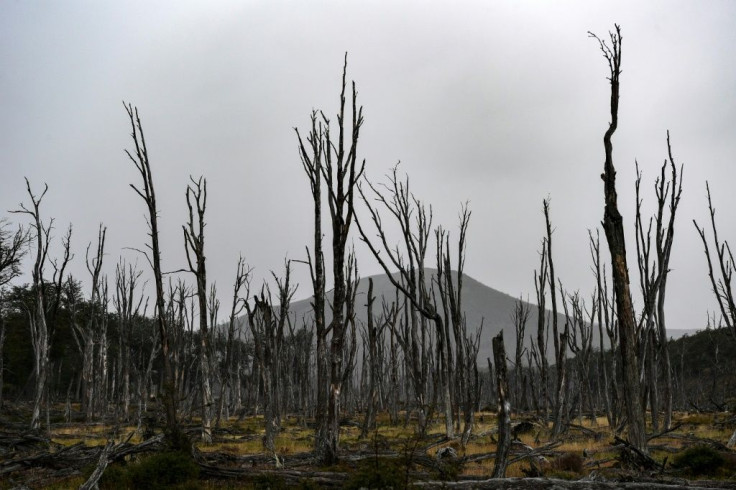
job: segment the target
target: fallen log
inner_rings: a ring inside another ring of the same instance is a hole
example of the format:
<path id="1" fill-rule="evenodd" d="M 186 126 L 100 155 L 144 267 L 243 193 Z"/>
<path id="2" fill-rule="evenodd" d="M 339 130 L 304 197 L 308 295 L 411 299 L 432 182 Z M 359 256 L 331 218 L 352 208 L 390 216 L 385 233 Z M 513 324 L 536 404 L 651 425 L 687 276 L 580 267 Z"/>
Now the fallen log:
<path id="1" fill-rule="evenodd" d="M 421 482 L 414 482 L 414 487 L 426 489 L 452 489 L 469 490 L 473 489 L 490 490 L 509 490 L 513 489 L 530 490 L 581 490 L 598 489 L 651 490 L 673 490 L 685 488 L 689 490 L 708 490 L 716 488 L 727 488 L 719 486 L 705 486 L 700 482 L 685 482 L 685 484 L 673 483 L 662 483 L 651 481 L 632 482 L 577 480 L 570 481 L 566 480 L 541 478 L 505 478 L 503 479 L 469 480 L 454 482 L 435 481 Z"/>

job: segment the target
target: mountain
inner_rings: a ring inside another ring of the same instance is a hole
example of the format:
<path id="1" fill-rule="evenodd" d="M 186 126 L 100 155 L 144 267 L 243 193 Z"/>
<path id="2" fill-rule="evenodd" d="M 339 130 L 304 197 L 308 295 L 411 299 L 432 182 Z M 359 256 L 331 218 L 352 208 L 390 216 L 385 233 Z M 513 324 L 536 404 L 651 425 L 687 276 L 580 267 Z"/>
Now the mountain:
<path id="1" fill-rule="evenodd" d="M 486 357 L 492 357 L 491 338 L 503 330 L 507 357 L 513 358 L 516 346 L 515 328 L 512 317 L 518 298 L 485 285 L 464 273 L 463 278 L 463 289 L 462 306 L 466 316 L 468 332 L 475 333 L 483 322 L 483 329 L 478 357 L 478 366 L 486 366 Z M 381 311 L 382 297 L 389 304 L 395 300 L 395 289 L 386 274 L 371 275 L 374 285 L 374 315 L 379 315 Z M 368 322 L 366 306 L 369 277 L 359 280 L 356 302 L 356 318 L 359 324 Z M 311 297 L 291 303 L 290 313 L 296 320 L 296 325 L 301 325 L 303 320 L 309 325 L 312 314 Z M 531 335 L 536 339 L 538 316 L 538 305 L 524 301 L 531 306 L 529 318 L 526 327 L 524 345 L 528 348 L 531 344 Z M 669 338 L 675 339 L 694 334 L 698 330 L 668 330 Z M 547 356 L 554 363 L 553 342 L 550 331 L 548 338 Z M 593 348 L 597 349 L 599 345 L 597 325 L 594 329 Z M 558 312 L 558 324 L 560 331 L 564 328 L 565 316 Z M 437 270 L 427 268 L 428 286 Z M 328 305 L 326 322 L 329 323 L 331 315 Z M 559 312 L 562 311 L 561 301 L 558 295 Z M 604 338 L 605 348 L 608 348 L 608 340 Z M 331 291 L 327 293 L 328 302 L 331 298 Z M 551 311 L 547 310 L 547 315 L 551 318 Z M 548 297 L 547 304 L 551 304 Z"/>
<path id="2" fill-rule="evenodd" d="M 491 357 L 491 338 L 503 330 L 507 355 L 512 358 L 516 345 L 515 328 L 511 317 L 518 299 L 483 284 L 464 273 L 463 282 L 462 307 L 465 313 L 468 332 L 476 332 L 483 322 L 483 331 L 481 335 L 481 344 L 478 356 L 479 365 L 484 366 L 486 357 Z M 377 299 L 374 303 L 374 316 L 381 312 L 381 302 L 383 297 L 389 304 L 395 300 L 395 289 L 386 274 L 372 276 L 374 287 L 373 294 Z M 367 294 L 369 278 L 360 278 L 356 300 L 356 319 L 364 324 L 367 320 Z M 299 325 L 304 318 L 308 323 L 312 313 L 311 297 L 291 304 L 290 314 L 294 315 Z M 538 307 L 532 304 L 529 319 L 526 326 L 525 345 L 530 345 L 529 335 L 536 335 L 538 312 Z M 436 273 L 435 269 L 425 269 L 429 282 Z M 564 327 L 564 315 L 558 314 L 560 328 Z M 331 321 L 328 307 L 327 322 Z M 549 351 L 552 348 L 550 337 Z M 332 292 L 328 292 L 328 300 Z"/>

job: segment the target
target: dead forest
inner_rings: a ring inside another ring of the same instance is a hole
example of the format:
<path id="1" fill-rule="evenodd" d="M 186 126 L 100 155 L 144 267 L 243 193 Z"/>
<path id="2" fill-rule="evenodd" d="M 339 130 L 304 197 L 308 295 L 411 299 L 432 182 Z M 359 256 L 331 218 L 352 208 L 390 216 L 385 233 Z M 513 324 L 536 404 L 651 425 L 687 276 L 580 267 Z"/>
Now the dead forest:
<path id="1" fill-rule="evenodd" d="M 589 264 L 597 287 L 585 292 L 568 290 L 555 266 L 554 210 L 549 199 L 538 198 L 546 226 L 539 230 L 539 257 L 528 269 L 534 305 L 519 299 L 511 314 L 514 330 L 489 333 L 494 326 L 468 324 L 463 303 L 467 236 L 473 232 L 472 209 L 465 203 L 452 226 L 434 223 L 433 205 L 412 192 L 409 177 L 397 165 L 380 181 L 369 180 L 359 144 L 364 120 L 356 83 L 349 80 L 346 53 L 336 107 L 306 114 L 306 124 L 294 128 L 294 166 L 312 193 L 313 236 L 304 236 L 305 255 L 289 259 L 264 283 L 256 283 L 245 255 L 233 258 L 233 282 L 226 287 L 227 311 L 221 311 L 216 285 L 207 278 L 207 256 L 217 253 L 217 237 L 206 235 L 208 186 L 206 176 L 192 177 L 182 199 L 189 219 L 180 228 L 187 262 L 174 274 L 163 270 L 154 159 L 150 159 L 141 110 L 129 103 L 124 104 L 131 140 L 123 156 L 131 169 L 130 204 L 146 216 L 140 223 L 148 239 L 135 248 L 143 259 L 136 264 L 108 255 L 105 224 L 79 255 L 72 225 L 61 233 L 43 199 L 54 187 L 26 179 L 27 200 L 0 220 L 0 488 L 517 488 L 730 488 L 736 479 L 736 364 L 736 306 L 732 290 L 733 257 L 728 241 L 718 234 L 714 197 L 706 191 L 710 222 L 689 224 L 676 220 L 686 171 L 667 132 L 660 174 L 652 176 L 638 171 L 636 182 L 617 181 L 614 157 L 622 66 L 622 31 L 617 25 L 607 37 L 589 36 L 605 61 L 600 78 L 610 85 L 610 117 L 603 141 L 601 174 L 600 227 L 589 231 Z M 699 233 L 705 257 L 700 256 L 719 308 L 704 332 L 672 342 L 668 334 L 666 293 L 675 233 Z M 373 278 L 361 278 L 353 243 L 365 245 L 392 285 L 392 294 L 375 294 Z M 299 318 L 293 312 L 295 267 L 309 268 L 312 311 Z M 635 217 L 620 214 L 617 190 L 634 185 L 637 202 Z M 88 277 L 74 277 L 66 271 L 71 260 L 85 261 Z M 643 212 L 643 200 L 657 204 L 653 216 Z M 493 347 L 488 358 L 479 356 L 484 340 Z"/>

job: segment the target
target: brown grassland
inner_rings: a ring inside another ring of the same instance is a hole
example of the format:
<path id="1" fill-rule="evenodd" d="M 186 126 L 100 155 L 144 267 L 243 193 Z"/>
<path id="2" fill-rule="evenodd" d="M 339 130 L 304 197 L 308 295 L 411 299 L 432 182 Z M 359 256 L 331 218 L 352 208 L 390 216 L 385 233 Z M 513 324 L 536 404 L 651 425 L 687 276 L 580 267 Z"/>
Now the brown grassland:
<path id="1" fill-rule="evenodd" d="M 277 469 L 273 457 L 265 453 L 262 444 L 263 416 L 251 416 L 225 422 L 215 432 L 214 443 L 207 445 L 197 442 L 198 419 L 186 420 L 185 429 L 193 441 L 191 464 L 199 467 L 185 480 L 169 484 L 151 482 L 142 484 L 126 473 L 150 461 L 155 475 L 167 472 L 164 464 L 150 459 L 165 449 L 160 443 L 138 453 L 134 452 L 111 463 L 100 482 L 100 488 L 313 488 L 327 486 L 348 488 L 362 478 L 373 473 L 390 480 L 375 480 L 378 488 L 395 478 L 393 486 L 402 487 L 417 481 L 487 480 L 494 465 L 496 421 L 495 413 L 481 412 L 476 415 L 474 434 L 465 448 L 458 441 L 443 438 L 444 422 L 437 417 L 422 441 L 417 438 L 413 422 L 390 425 L 387 414 L 379 414 L 376 429 L 360 440 L 359 417 L 344 422 L 341 428 L 342 462 L 332 467 L 320 467 L 311 456 L 313 433 L 310 422 L 291 417 L 284 418 L 275 446 L 283 467 Z M 611 481 L 645 478 L 667 481 L 697 480 L 736 486 L 736 454 L 725 446 L 736 424 L 736 420 L 731 413 L 676 413 L 673 422 L 677 429 L 650 440 L 650 456 L 659 467 L 640 466 L 623 456 L 621 445 L 616 443 L 605 418 L 574 420 L 562 436 L 552 442 L 550 429 L 545 427 L 531 414 L 515 414 L 513 424 L 527 420 L 525 433 L 517 434 L 510 458 L 520 458 L 509 465 L 506 477 L 513 478 L 536 476 L 566 480 L 595 479 Z M 2 415 L 0 451 L 0 489 L 25 488 L 77 488 L 85 481 L 96 465 L 100 450 L 110 441 L 130 448 L 161 432 L 155 428 L 76 423 L 52 423 L 50 438 L 41 438 L 33 444 L 16 442 L 23 436 L 18 418 L 25 411 L 16 407 Z M 720 463 L 705 470 L 681 462 L 686 448 L 705 448 L 715 451 Z M 444 447 L 452 447 L 456 455 L 440 460 L 436 453 Z M 67 461 L 63 468 L 54 467 L 53 460 Z M 527 457 L 532 449 L 539 451 L 538 455 Z"/>

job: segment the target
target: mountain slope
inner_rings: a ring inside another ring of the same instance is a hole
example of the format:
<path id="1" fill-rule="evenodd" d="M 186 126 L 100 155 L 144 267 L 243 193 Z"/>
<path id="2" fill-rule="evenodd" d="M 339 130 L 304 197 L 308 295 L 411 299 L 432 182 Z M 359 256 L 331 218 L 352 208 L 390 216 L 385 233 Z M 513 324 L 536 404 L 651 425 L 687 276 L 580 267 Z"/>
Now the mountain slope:
<path id="1" fill-rule="evenodd" d="M 512 316 L 517 299 L 507 294 L 487 286 L 465 274 L 463 278 L 463 289 L 462 306 L 466 316 L 468 332 L 476 332 L 482 321 L 483 325 L 479 355 L 479 364 L 485 365 L 485 358 L 491 356 L 491 338 L 503 329 L 506 348 L 509 357 L 513 357 L 516 341 Z M 395 300 L 395 289 L 386 274 L 372 276 L 374 287 L 374 295 L 377 299 L 374 305 L 374 315 L 380 314 L 382 297 L 390 304 Z M 359 281 L 356 302 L 356 318 L 359 324 L 367 321 L 366 305 L 367 301 L 368 278 L 363 278 Z M 303 318 L 308 324 L 312 314 L 311 297 L 303 300 L 292 303 L 290 311 L 300 325 Z M 529 346 L 529 335 L 536 335 L 538 309 L 536 305 L 531 305 L 531 312 L 526 328 L 525 345 Z M 436 271 L 432 269 L 426 269 L 427 275 L 433 277 Z M 560 328 L 564 325 L 564 316 L 558 315 Z M 330 321 L 329 306 L 327 322 Z"/>

